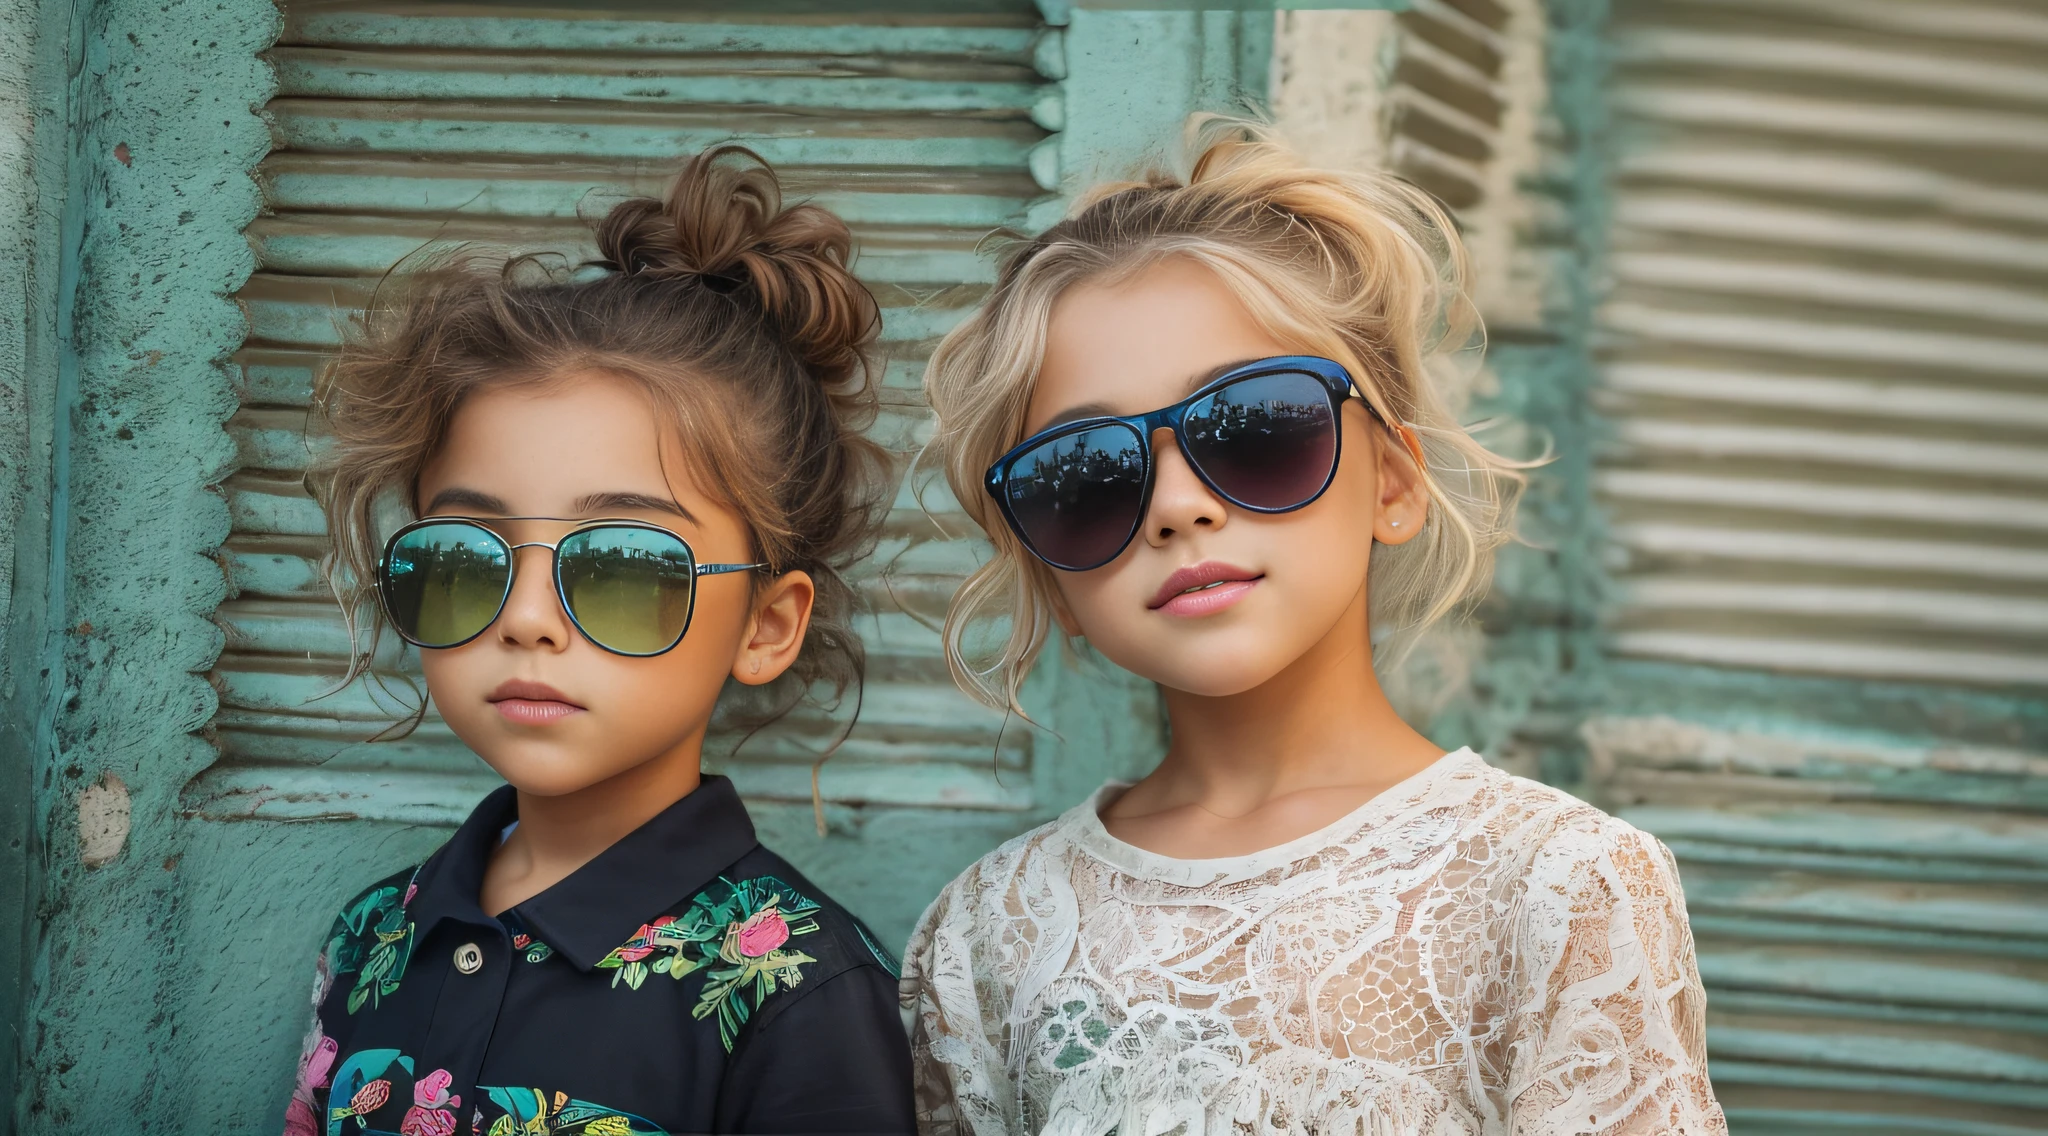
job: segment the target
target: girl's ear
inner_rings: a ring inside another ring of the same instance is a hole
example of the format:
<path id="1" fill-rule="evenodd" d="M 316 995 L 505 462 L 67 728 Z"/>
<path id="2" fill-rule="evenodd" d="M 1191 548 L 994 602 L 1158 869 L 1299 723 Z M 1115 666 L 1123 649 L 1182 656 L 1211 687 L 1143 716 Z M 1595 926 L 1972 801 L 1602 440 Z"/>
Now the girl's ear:
<path id="1" fill-rule="evenodd" d="M 794 663 L 801 651 L 816 595 L 815 583 L 806 572 L 792 571 L 780 576 L 764 587 L 758 596 L 742 644 L 731 670 L 732 677 L 745 685 L 762 685 L 779 677 Z"/>
<path id="2" fill-rule="evenodd" d="M 1427 520 L 1430 501 L 1421 473 L 1421 445 L 1411 427 L 1399 426 L 1390 431 L 1376 433 L 1374 441 L 1378 467 L 1378 498 L 1372 536 L 1378 544 L 1402 545 L 1420 533 Z"/>

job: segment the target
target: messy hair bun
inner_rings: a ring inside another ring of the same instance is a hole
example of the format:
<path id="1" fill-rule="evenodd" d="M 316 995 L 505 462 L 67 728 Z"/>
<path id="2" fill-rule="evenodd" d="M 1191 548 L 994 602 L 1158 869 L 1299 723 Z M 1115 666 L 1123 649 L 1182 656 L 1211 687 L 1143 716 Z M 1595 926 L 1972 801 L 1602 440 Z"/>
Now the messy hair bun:
<path id="1" fill-rule="evenodd" d="M 755 303 L 789 348 L 817 378 L 831 386 L 843 382 L 865 367 L 880 324 L 876 299 L 848 268 L 854 243 L 844 221 L 821 207 L 805 203 L 784 209 L 779 181 L 763 159 L 744 147 L 726 144 L 691 158 L 663 200 L 636 198 L 617 204 L 599 223 L 596 234 L 603 267 L 648 279 L 694 281 Z"/>
<path id="2" fill-rule="evenodd" d="M 810 573 L 817 591 L 804 649 L 766 703 L 786 708 L 816 683 L 841 691 L 862 678 L 865 657 L 849 623 L 856 597 L 843 572 L 872 546 L 891 482 L 883 451 L 864 436 L 877 404 L 870 352 L 879 334 L 878 303 L 850 270 L 853 238 L 843 220 L 813 204 L 784 207 L 776 175 L 758 155 L 727 145 L 690 158 L 661 199 L 635 198 L 616 204 L 594 225 L 602 272 L 578 274 L 540 257 L 450 259 L 393 279 L 370 306 L 320 380 L 319 405 L 336 443 L 314 478 L 335 547 L 328 571 L 346 614 L 379 613 L 368 592 L 381 547 L 377 503 L 396 493 L 415 511 L 414 488 L 465 396 L 480 389 L 548 383 L 597 370 L 635 383 L 682 441 L 686 460 L 703 488 L 735 509 L 750 530 L 754 556 L 774 570 Z M 374 628 L 351 663 L 350 679 L 367 670 L 378 638 Z"/>

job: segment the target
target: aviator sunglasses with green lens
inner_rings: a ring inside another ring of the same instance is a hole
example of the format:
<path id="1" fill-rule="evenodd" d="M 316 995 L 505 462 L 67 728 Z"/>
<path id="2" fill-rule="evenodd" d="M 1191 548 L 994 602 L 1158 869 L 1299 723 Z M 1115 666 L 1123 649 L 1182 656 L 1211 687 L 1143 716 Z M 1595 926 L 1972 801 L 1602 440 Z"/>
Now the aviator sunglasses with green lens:
<path id="1" fill-rule="evenodd" d="M 387 617 L 403 640 L 423 648 L 454 648 L 475 639 L 497 620 L 510 594 L 516 549 L 538 546 L 552 551 L 555 588 L 563 607 L 579 631 L 596 646 L 619 655 L 642 657 L 664 654 L 682 641 L 692 619 L 697 577 L 762 569 L 764 564 L 700 564 L 684 538 L 659 526 L 630 520 L 585 521 L 554 543 L 535 541 L 512 543 L 488 526 L 509 521 L 576 521 L 572 518 L 514 517 L 483 519 L 441 516 L 421 519 L 398 530 L 388 541 L 378 569 L 378 588 Z"/>

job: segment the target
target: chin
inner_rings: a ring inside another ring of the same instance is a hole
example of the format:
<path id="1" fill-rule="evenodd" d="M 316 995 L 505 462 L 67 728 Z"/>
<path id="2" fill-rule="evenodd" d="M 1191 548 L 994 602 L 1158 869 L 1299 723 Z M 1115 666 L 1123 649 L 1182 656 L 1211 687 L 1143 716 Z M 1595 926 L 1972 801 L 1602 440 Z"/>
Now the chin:
<path id="1" fill-rule="evenodd" d="M 1275 678 L 1289 661 L 1266 651 L 1239 649 L 1225 643 L 1154 652 L 1102 652 L 1113 662 L 1131 672 L 1170 689 L 1204 697 L 1226 697 L 1252 690 Z"/>
<path id="2" fill-rule="evenodd" d="M 1211 670 L 1196 667 L 1180 668 L 1175 673 L 1153 678 L 1161 686 L 1197 696 L 1216 698 L 1233 696 L 1256 688 L 1269 681 L 1278 673 L 1278 669 L 1253 671 L 1236 666 Z"/>
<path id="3" fill-rule="evenodd" d="M 472 747 L 489 767 L 508 783 L 523 793 L 538 797 L 559 797 L 583 790 L 617 772 L 591 768 L 588 762 L 577 760 L 568 754 L 490 753 Z"/>
<path id="4" fill-rule="evenodd" d="M 516 765 L 503 765 L 487 762 L 510 784 L 522 793 L 535 797 L 549 798 L 569 795 L 587 788 L 596 782 L 586 771 L 538 770 L 520 768 Z"/>

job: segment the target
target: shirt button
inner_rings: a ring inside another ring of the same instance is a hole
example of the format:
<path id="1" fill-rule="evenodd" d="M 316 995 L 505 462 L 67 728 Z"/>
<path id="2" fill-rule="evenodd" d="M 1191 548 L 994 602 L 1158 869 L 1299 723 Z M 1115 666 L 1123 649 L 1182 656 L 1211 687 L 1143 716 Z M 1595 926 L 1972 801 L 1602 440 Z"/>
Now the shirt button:
<path id="1" fill-rule="evenodd" d="M 473 942 L 463 944 L 455 949 L 453 957 L 454 965 L 461 974 L 470 975 L 477 973 L 483 965 L 483 955 L 478 945 Z"/>

